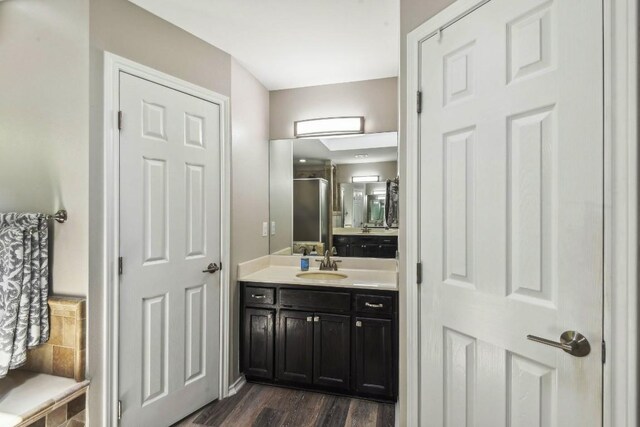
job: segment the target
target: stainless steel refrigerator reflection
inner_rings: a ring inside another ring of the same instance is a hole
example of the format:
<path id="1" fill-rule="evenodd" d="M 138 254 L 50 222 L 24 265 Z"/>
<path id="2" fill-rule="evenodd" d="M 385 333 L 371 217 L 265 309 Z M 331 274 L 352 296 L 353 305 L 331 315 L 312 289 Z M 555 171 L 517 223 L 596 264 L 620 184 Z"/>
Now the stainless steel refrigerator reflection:
<path id="1" fill-rule="evenodd" d="M 328 181 L 324 179 L 316 178 L 310 178 L 306 179 L 294 179 L 293 216 L 293 236 L 294 242 L 322 242 L 325 248 L 328 248 L 329 230 L 329 205 L 330 199 Z"/>

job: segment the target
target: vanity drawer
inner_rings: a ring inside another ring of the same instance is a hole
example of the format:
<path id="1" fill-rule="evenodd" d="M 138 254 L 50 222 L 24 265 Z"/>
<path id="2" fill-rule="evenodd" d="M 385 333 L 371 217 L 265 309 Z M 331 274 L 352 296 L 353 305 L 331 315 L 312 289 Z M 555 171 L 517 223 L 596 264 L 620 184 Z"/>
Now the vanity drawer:
<path id="1" fill-rule="evenodd" d="M 390 296 L 365 294 L 356 294 L 355 299 L 356 311 L 363 313 L 370 313 L 386 315 L 391 315 L 393 312 L 393 298 Z"/>
<path id="2" fill-rule="evenodd" d="M 289 289 L 285 288 L 280 290 L 280 304 L 282 307 L 312 310 L 339 311 L 349 311 L 351 304 L 350 294 L 347 292 L 335 292 L 308 290 Z"/>
<path id="3" fill-rule="evenodd" d="M 275 289 L 273 288 L 246 286 L 244 293 L 245 304 L 250 305 L 260 304 L 261 305 L 273 305 L 275 302 Z"/>

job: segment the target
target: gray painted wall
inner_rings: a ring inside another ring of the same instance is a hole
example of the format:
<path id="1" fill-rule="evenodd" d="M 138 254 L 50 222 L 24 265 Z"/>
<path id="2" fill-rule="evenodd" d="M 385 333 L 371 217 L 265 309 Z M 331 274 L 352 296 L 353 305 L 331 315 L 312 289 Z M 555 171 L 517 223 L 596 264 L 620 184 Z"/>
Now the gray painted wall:
<path id="1" fill-rule="evenodd" d="M 398 116 L 397 101 L 397 77 L 380 79 L 291 89 L 279 90 L 270 92 L 270 133 L 271 139 L 280 139 L 293 138 L 293 122 L 299 120 L 326 117 L 349 116 L 365 116 L 365 133 L 371 133 L 397 131 Z"/>
<path id="2" fill-rule="evenodd" d="M 336 179 L 338 183 L 351 183 L 351 176 L 363 176 L 378 175 L 381 182 L 396 178 L 398 170 L 398 166 L 396 161 L 390 161 L 386 162 L 367 163 L 349 164 L 340 164 L 336 166 Z"/>
<path id="3" fill-rule="evenodd" d="M 293 236 L 293 140 L 285 139 L 287 140 L 274 140 L 270 142 L 270 221 L 276 221 L 276 235 L 270 235 L 270 254 L 292 246 Z"/>
<path id="4" fill-rule="evenodd" d="M 88 75 L 89 52 L 88 2 L 81 0 L 22 0 L 0 2 L 0 124 L 0 211 L 33 211 L 51 213 L 63 207 L 69 211 L 69 221 L 65 224 L 55 224 L 52 237 L 53 248 L 51 257 L 52 291 L 57 294 L 83 296 L 87 294 L 88 274 L 88 158 L 89 114 Z"/>
<path id="5" fill-rule="evenodd" d="M 401 32 L 401 54 L 399 87 L 400 113 L 399 140 L 399 150 L 400 192 L 400 218 L 399 243 L 400 263 L 404 262 L 402 259 L 407 249 L 407 240 L 406 229 L 401 225 L 406 223 L 406 214 L 405 203 L 408 197 L 416 197 L 406 193 L 406 186 L 402 186 L 402 174 L 407 164 L 406 152 L 407 94 L 407 77 L 409 71 L 406 67 L 406 45 L 407 35 L 413 30 L 456 0 L 400 0 Z M 400 394 L 399 398 L 400 408 L 400 425 L 406 425 L 406 379 L 408 374 L 406 364 L 406 325 L 404 316 L 400 316 Z M 399 287 L 400 297 L 400 313 L 406 312 L 406 303 L 404 297 L 404 284 L 406 280 L 406 272 L 400 268 Z"/>
<path id="6" fill-rule="evenodd" d="M 104 219 L 102 214 L 103 180 L 103 72 L 103 54 L 107 51 L 228 96 L 231 92 L 231 57 L 226 53 L 126 0 L 89 0 L 89 64 L 90 134 L 89 161 L 90 185 L 89 198 L 90 230 L 101 230 Z M 105 413 L 103 391 L 105 384 L 105 362 L 103 325 L 104 313 L 104 288 L 103 241 L 99 232 L 93 232 L 90 239 L 89 272 L 90 283 L 88 301 L 88 374 L 92 382 L 89 394 L 89 418 L 92 425 L 101 425 Z"/>
<path id="7" fill-rule="evenodd" d="M 232 166 L 231 253 L 231 273 L 230 296 L 231 312 L 230 335 L 231 346 L 230 359 L 230 385 L 239 377 L 239 288 L 236 282 L 237 264 L 269 254 L 269 237 L 262 237 L 262 223 L 269 220 L 269 94 L 265 87 L 233 59 L 231 65 L 231 79 L 232 149 Z"/>

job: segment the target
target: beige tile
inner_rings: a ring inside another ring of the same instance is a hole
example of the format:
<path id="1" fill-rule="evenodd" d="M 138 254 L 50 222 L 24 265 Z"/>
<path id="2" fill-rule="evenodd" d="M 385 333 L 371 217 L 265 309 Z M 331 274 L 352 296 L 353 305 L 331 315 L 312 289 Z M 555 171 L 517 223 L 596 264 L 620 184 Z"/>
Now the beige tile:
<path id="1" fill-rule="evenodd" d="M 76 314 L 76 319 L 85 319 L 86 317 L 86 300 L 83 300 L 78 303 Z"/>
<path id="2" fill-rule="evenodd" d="M 25 364 L 24 369 L 35 372 L 50 374 L 52 373 L 53 351 L 53 346 L 48 344 L 44 344 L 29 351 L 27 355 L 27 363 Z"/>
<path id="3" fill-rule="evenodd" d="M 30 426 L 27 427 L 46 427 L 46 416 L 43 416 L 43 417 L 36 421 L 28 425 Z"/>
<path id="4" fill-rule="evenodd" d="M 64 318 L 60 316 L 54 315 L 50 317 L 50 338 L 48 343 L 52 345 L 61 345 L 63 340 Z"/>
<path id="5" fill-rule="evenodd" d="M 86 394 L 81 394 L 83 395 L 79 396 L 67 403 L 67 419 L 73 418 L 77 415 L 84 411 L 86 403 Z"/>
<path id="6" fill-rule="evenodd" d="M 77 349 L 82 350 L 86 348 L 86 319 L 76 319 L 76 337 L 77 341 L 76 346 Z"/>
<path id="7" fill-rule="evenodd" d="M 76 347 L 76 319 L 74 318 L 65 317 L 63 320 L 63 328 L 62 345 L 66 347 Z"/>
<path id="8" fill-rule="evenodd" d="M 66 405 L 63 405 L 48 413 L 46 417 L 46 427 L 58 427 L 66 421 L 66 417 L 67 409 Z"/>
<path id="9" fill-rule="evenodd" d="M 75 351 L 74 379 L 77 381 L 83 381 L 85 378 L 86 353 L 86 350 Z"/>
<path id="10" fill-rule="evenodd" d="M 74 378 L 74 352 L 72 348 L 61 347 L 59 346 L 53 346 L 53 374 L 61 376 L 70 378 Z"/>

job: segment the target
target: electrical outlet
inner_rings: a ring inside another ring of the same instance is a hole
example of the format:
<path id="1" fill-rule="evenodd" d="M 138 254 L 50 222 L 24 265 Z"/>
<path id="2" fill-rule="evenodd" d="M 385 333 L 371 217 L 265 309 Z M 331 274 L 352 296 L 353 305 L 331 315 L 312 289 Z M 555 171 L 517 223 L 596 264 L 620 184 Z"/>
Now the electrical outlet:
<path id="1" fill-rule="evenodd" d="M 262 235 L 263 237 L 267 237 L 268 235 L 269 225 L 268 227 L 268 222 L 263 222 L 262 225 Z"/>
<path id="2" fill-rule="evenodd" d="M 271 221 L 271 235 L 275 235 L 276 233 L 276 223 L 275 221 Z"/>

